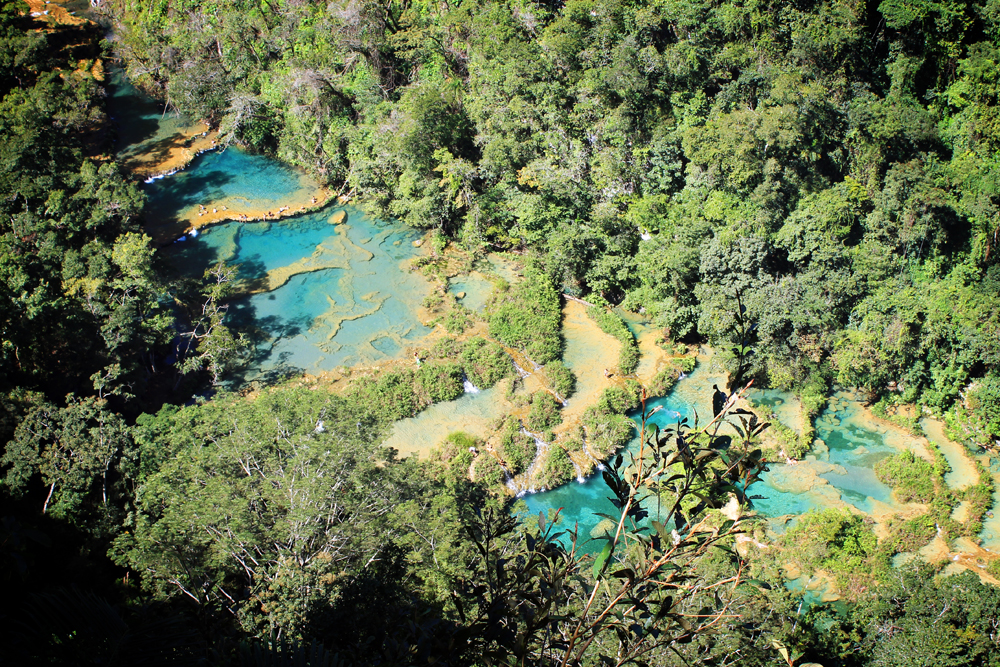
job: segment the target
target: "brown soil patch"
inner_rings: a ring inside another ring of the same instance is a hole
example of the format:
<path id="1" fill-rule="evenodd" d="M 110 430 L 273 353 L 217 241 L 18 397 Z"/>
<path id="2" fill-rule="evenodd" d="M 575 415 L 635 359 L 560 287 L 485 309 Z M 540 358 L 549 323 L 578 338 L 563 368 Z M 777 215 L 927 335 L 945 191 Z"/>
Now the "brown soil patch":
<path id="1" fill-rule="evenodd" d="M 90 23 L 88 19 L 76 14 L 70 14 L 70 10 L 60 4 L 43 0 L 25 0 L 29 7 L 29 13 L 35 19 L 36 23 L 41 24 L 40 30 L 54 30 L 62 26 L 77 26 Z"/>
<path id="2" fill-rule="evenodd" d="M 225 199 L 190 206 L 180 211 L 176 219 L 158 219 L 155 211 L 150 211 L 147 217 L 148 222 L 146 231 L 159 243 L 169 243 L 182 235 L 216 224 L 234 221 L 239 222 L 273 221 L 298 215 L 320 209 L 328 203 L 333 193 L 324 188 L 318 186 L 315 190 L 307 189 L 290 198 L 281 206 L 257 207 L 248 205 L 246 201 Z"/>
<path id="3" fill-rule="evenodd" d="M 170 174 L 183 169 L 198 155 L 216 148 L 219 135 L 218 131 L 212 130 L 207 123 L 199 122 L 178 129 L 176 133 L 156 143 L 155 150 L 125 157 L 124 162 L 125 167 L 138 177 L 144 180 Z"/>

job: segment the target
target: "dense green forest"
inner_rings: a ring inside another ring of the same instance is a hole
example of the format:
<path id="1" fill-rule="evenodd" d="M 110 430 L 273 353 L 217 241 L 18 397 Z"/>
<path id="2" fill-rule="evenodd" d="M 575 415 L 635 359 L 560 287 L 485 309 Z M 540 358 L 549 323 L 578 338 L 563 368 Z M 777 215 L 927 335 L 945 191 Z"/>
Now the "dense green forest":
<path id="1" fill-rule="evenodd" d="M 118 57 L 131 80 L 175 109 L 218 126 L 226 139 L 303 167 L 372 212 L 429 231 L 475 255 L 505 249 L 526 257 L 526 279 L 494 295 L 489 325 L 494 337 L 548 362 L 561 393 L 572 392 L 572 375 L 559 370 L 558 292 L 647 314 L 673 341 L 708 342 L 727 355 L 734 379 L 795 390 L 814 414 L 834 384 L 859 388 L 881 409 L 913 403 L 948 418 L 953 435 L 975 450 L 1000 448 L 1000 161 L 1000 3 L 907 1 L 859 2 L 376 2 L 108 0 L 99 4 L 105 24 L 37 32 L 21 2 L 0 2 L 0 438 L 3 442 L 0 526 L 5 653 L 20 664 L 496 664 L 998 665 L 997 593 L 972 574 L 937 578 L 927 565 L 892 566 L 892 556 L 935 527 L 918 520 L 879 543 L 862 518 L 827 514 L 810 516 L 781 545 L 851 581 L 851 605 L 808 609 L 786 589 L 773 558 L 750 563 L 735 546 L 738 537 L 760 536 L 746 489 L 765 466 L 755 445 L 766 424 L 744 421 L 739 442 L 705 426 L 646 436 L 640 456 L 612 459 L 604 477 L 620 513 L 589 556 L 556 516 L 514 519 L 510 501 L 494 492 L 502 468 L 463 434 L 451 435 L 428 460 L 400 459 L 380 446 L 393 421 L 460 394 L 463 374 L 486 388 L 512 372 L 502 348 L 480 339 L 442 344 L 416 370 L 358 377 L 339 395 L 293 380 L 244 395 L 214 389 L 245 343 L 225 322 L 232 268 L 217 265 L 200 281 L 168 280 L 142 227 L 144 194 L 116 162 L 98 58 Z M 584 418 L 605 428 L 609 454 L 626 442 L 641 389 L 632 384 L 604 394 Z M 903 456 L 878 470 L 886 480 L 933 504 L 944 483 Z M 605 312 L 598 324 L 625 344 L 624 375 L 638 360 L 634 342 L 620 318 Z M 546 429 L 556 402 L 539 391 L 529 417 Z M 650 523 L 640 501 L 653 488 L 664 503 L 664 521 Z M 507 458 L 532 446 L 508 423 Z M 987 483 L 966 492 L 977 513 L 989 505 Z M 724 399 L 715 419 L 744 420 Z"/>
<path id="2" fill-rule="evenodd" d="M 942 413 L 961 399 L 954 426 L 983 447 L 1000 438 L 996 374 L 1000 340 L 997 122 L 1000 6 L 993 2 L 690 2 L 367 2 L 109 3 L 129 76 L 180 110 L 218 123 L 230 140 L 265 150 L 315 173 L 381 215 L 433 229 L 473 250 L 524 249 L 539 257 L 558 288 L 575 295 L 594 293 L 655 318 L 673 338 L 719 342 L 732 338 L 731 302 L 737 290 L 756 321 L 757 374 L 774 386 L 795 388 L 816 402 L 833 382 Z"/>

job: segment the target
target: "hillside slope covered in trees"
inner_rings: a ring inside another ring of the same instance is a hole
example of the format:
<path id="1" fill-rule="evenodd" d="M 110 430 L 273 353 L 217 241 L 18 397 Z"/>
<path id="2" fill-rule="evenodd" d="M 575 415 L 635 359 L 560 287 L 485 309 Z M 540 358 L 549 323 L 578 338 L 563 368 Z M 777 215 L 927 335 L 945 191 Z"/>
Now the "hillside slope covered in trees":
<path id="1" fill-rule="evenodd" d="M 998 665 L 997 591 L 971 574 L 945 578 L 923 564 L 897 569 L 863 517 L 828 512 L 801 523 L 811 562 L 852 570 L 862 582 L 852 607 L 808 611 L 785 587 L 777 563 L 751 563 L 737 548 L 738 534 L 755 530 L 747 490 L 765 466 L 755 439 L 767 426 L 743 413 L 739 439 L 706 426 L 649 433 L 637 458 L 613 457 L 602 476 L 618 511 L 603 533 L 575 538 L 552 515 L 518 519 L 509 501 L 470 479 L 470 467 L 490 456 L 470 437 L 452 433 L 426 460 L 399 459 L 381 444 L 393 421 L 461 393 L 463 376 L 486 388 L 512 370 L 500 345 L 477 340 L 446 344 L 417 370 L 356 375 L 339 394 L 303 377 L 243 394 L 211 393 L 241 343 L 225 326 L 229 266 L 210 268 L 206 286 L 165 280 L 141 225 L 144 197 L 111 157 L 97 26 L 38 32 L 23 3 L 0 1 L 0 484 L 0 625 L 7 659 L 22 664 L 672 664 L 979 665 Z M 724 344 L 739 336 L 735 375 L 796 388 L 815 411 L 832 383 L 862 387 L 871 398 L 920 403 L 950 413 L 953 427 L 973 445 L 991 447 L 1000 436 L 997 123 L 1000 4 L 898 0 L 876 2 L 452 2 L 103 0 L 117 51 L 132 80 L 183 112 L 219 125 L 225 138 L 303 166 L 373 211 L 454 240 L 474 253 L 509 248 L 532 258 L 526 280 L 498 293 L 489 307 L 492 334 L 546 361 L 559 351 L 558 290 L 647 313 L 674 339 Z M 635 384 L 607 393 L 584 417 L 631 433 Z M 630 337 L 624 322 L 609 314 L 600 327 Z M 591 536 L 600 549 L 591 556 L 571 549 Z M 719 392 L 715 415 L 723 420 L 734 405 Z M 918 516 L 920 536 L 937 528 Z"/>
<path id="2" fill-rule="evenodd" d="M 987 406 L 1000 400 L 995 372 L 1000 351 L 1000 287 L 997 177 L 1000 4 L 989 2 L 742 2 L 719 0 L 633 2 L 256 2 L 214 3 L 178 0 L 107 4 L 131 78 L 184 112 L 218 123 L 229 140 L 274 153 L 317 174 L 375 211 L 459 240 L 471 249 L 524 248 L 540 256 L 557 285 L 574 294 L 593 292 L 653 317 L 675 338 L 705 337 L 716 344 L 733 336 L 729 304 L 737 290 L 757 323 L 757 373 L 775 386 L 793 386 L 817 402 L 832 381 L 945 411 L 965 392 L 955 425 L 981 446 L 1000 438 L 1000 422 Z"/>

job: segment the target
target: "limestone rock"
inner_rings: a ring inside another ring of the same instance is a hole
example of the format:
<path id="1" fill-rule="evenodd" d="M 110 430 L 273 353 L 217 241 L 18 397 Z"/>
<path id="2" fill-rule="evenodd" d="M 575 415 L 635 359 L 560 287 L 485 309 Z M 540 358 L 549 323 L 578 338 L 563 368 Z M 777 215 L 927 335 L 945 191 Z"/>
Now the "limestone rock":
<path id="1" fill-rule="evenodd" d="M 328 219 L 331 224 L 339 225 L 347 221 L 347 212 L 342 210 L 336 212 Z"/>

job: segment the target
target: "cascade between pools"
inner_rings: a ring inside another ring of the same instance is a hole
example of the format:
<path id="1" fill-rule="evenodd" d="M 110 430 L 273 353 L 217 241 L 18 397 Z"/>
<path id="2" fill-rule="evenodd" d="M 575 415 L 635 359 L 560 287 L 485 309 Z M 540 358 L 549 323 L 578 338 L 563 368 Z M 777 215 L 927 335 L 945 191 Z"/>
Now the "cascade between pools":
<path id="1" fill-rule="evenodd" d="M 168 115 L 120 79 L 111 104 L 124 143 L 119 152 L 143 178 L 151 213 L 148 232 L 164 245 L 164 254 L 179 276 L 197 277 L 218 261 L 239 265 L 240 295 L 230 305 L 234 323 L 252 332 L 256 345 L 251 367 L 242 380 L 267 380 L 301 372 L 319 375 L 342 368 L 403 359 L 432 331 L 420 318 L 421 305 L 432 290 L 427 281 L 406 266 L 421 253 L 418 233 L 395 222 L 376 220 L 347 205 L 330 204 L 331 195 L 306 175 L 270 158 L 231 147 L 218 150 L 208 129 Z M 782 531 L 786 519 L 815 508 L 841 508 L 871 516 L 877 521 L 913 510 L 895 500 L 890 489 L 876 479 L 872 468 L 877 461 L 905 448 L 928 458 L 922 440 L 873 419 L 853 396 L 840 391 L 816 420 L 816 445 L 804 461 L 775 464 L 753 492 L 766 498 L 756 503 L 758 511 L 772 519 L 772 529 Z M 413 418 L 397 422 L 386 443 L 406 455 L 423 455 L 453 431 L 462 430 L 481 437 L 488 433 L 495 419 L 510 410 L 509 399 L 497 388 L 480 390 L 466 379 L 465 394 L 455 400 L 434 405 Z M 584 315 L 583 306 L 568 304 L 564 312 L 565 364 L 578 375 L 578 390 L 564 403 L 563 414 L 578 415 L 596 400 L 605 385 L 601 369 L 616 365 L 616 350 Z M 599 460 L 572 460 L 578 480 L 549 491 L 526 494 L 523 500 L 532 514 L 559 508 L 567 526 L 578 524 L 582 541 L 599 528 L 596 512 L 614 513 L 599 472 L 584 479 L 583 468 L 602 467 Z M 706 353 L 696 368 L 667 396 L 651 400 L 646 408 L 663 407 L 652 418 L 661 427 L 682 418 L 711 414 L 711 386 L 725 381 Z M 448 288 L 471 310 L 481 311 L 492 285 L 474 272 L 454 279 Z M 755 393 L 755 401 L 770 408 L 794 431 L 800 411 L 793 397 L 774 391 Z M 942 446 L 953 470 L 946 481 L 958 489 L 975 473 L 962 447 Z M 657 365 L 642 337 L 649 331 L 635 324 L 641 342 L 640 378 L 652 377 Z M 1000 548 L 1000 523 L 990 517 L 981 535 L 990 549 Z M 540 369 L 529 359 L 516 369 L 528 382 Z M 550 447 L 541 434 L 530 433 L 539 454 Z M 146 158 L 155 150 L 168 157 L 159 164 Z M 937 441 L 946 441 L 931 424 L 927 431 Z"/>

